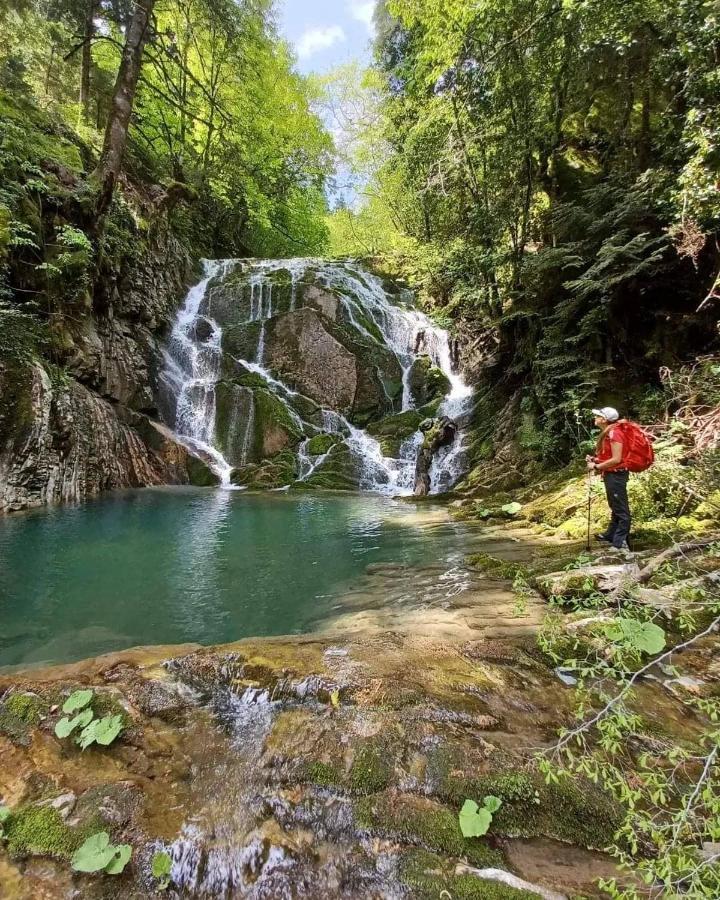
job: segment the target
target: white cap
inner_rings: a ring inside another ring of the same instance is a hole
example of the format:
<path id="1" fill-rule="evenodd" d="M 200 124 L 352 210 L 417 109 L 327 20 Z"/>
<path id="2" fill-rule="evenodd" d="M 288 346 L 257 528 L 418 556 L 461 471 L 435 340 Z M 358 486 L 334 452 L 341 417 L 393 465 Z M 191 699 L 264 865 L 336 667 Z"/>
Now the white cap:
<path id="1" fill-rule="evenodd" d="M 612 422 L 619 420 L 620 416 L 619 412 L 614 408 L 610 406 L 592 410 L 592 413 L 596 416 L 604 417 L 607 421 Z"/>

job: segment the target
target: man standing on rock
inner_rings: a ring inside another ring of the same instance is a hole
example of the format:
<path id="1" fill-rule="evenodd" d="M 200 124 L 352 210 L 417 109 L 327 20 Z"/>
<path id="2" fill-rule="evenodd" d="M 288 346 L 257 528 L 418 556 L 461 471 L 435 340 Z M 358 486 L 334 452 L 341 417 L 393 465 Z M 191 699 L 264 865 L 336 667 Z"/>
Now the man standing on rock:
<path id="1" fill-rule="evenodd" d="M 597 540 L 609 543 L 616 549 L 627 551 L 631 522 L 631 515 L 627 490 L 629 472 L 624 462 L 626 451 L 626 439 L 618 411 L 612 407 L 604 407 L 599 409 L 593 409 L 595 425 L 601 429 L 594 456 L 586 456 L 588 470 L 601 475 L 604 482 L 607 499 L 612 515 L 610 524 L 606 531 L 596 536 Z"/>

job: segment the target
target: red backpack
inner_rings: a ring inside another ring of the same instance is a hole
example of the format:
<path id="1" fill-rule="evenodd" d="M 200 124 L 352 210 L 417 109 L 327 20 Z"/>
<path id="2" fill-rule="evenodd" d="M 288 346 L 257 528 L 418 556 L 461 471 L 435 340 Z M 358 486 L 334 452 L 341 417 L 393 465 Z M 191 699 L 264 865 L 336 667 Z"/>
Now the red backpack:
<path id="1" fill-rule="evenodd" d="M 650 436 L 637 424 L 626 420 L 622 420 L 618 424 L 622 431 L 624 439 L 624 450 L 622 464 L 629 472 L 642 472 L 651 467 L 655 459 L 655 455 Z"/>

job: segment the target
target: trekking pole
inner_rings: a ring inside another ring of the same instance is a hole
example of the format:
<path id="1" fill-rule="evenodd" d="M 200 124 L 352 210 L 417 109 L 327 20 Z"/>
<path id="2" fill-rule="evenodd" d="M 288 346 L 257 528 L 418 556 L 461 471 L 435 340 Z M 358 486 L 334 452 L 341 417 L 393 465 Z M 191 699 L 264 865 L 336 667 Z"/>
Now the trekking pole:
<path id="1" fill-rule="evenodd" d="M 587 479 L 588 496 L 587 505 L 587 551 L 591 552 L 592 548 L 591 541 L 591 514 L 592 492 L 592 474 L 588 470 Z"/>

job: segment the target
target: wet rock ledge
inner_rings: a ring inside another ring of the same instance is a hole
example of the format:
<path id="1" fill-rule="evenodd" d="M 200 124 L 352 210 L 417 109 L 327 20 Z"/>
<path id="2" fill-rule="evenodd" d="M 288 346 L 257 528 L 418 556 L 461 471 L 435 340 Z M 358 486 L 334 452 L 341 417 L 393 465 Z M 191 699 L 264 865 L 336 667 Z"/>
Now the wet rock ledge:
<path id="1" fill-rule="evenodd" d="M 598 851 L 609 844 L 620 812 L 593 786 L 546 786 L 531 758 L 570 716 L 570 693 L 537 656 L 531 644 L 484 641 L 447 645 L 392 634 L 344 643 L 313 639 L 247 641 L 211 650 L 192 646 L 134 650 L 68 666 L 0 676 L 0 803 L 11 810 L 0 846 L 0 895 L 9 898 L 277 897 L 438 898 L 444 890 L 454 898 L 519 898 L 594 895 L 593 879 L 614 873 L 613 863 Z M 109 747 L 94 744 L 82 752 L 72 738 L 58 739 L 53 732 L 67 696 L 80 688 L 92 688 L 95 715 L 120 715 L 124 730 Z M 131 860 L 121 875 L 74 873 L 69 860 L 86 837 L 99 831 L 133 847 Z M 467 797 L 481 802 L 489 793 L 503 800 L 486 838 L 463 839 L 456 814 Z M 150 869 L 154 853 L 165 850 L 172 858 L 172 883 L 163 895 Z"/>

